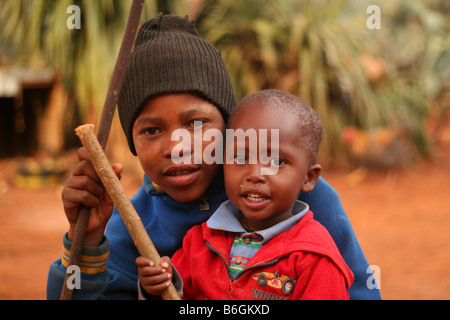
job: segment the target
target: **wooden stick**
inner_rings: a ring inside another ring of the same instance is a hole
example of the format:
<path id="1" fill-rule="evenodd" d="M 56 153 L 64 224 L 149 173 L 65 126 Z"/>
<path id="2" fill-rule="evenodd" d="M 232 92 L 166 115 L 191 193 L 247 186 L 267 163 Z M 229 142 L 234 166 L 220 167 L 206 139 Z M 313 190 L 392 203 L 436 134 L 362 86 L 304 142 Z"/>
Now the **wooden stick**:
<path id="1" fill-rule="evenodd" d="M 100 144 L 104 150 L 106 147 L 111 125 L 123 80 L 125 75 L 126 67 L 127 62 L 131 53 L 138 27 L 145 0 L 133 0 L 131 6 L 126 27 L 119 52 L 113 72 L 109 86 L 102 113 L 97 135 Z M 74 235 L 72 241 L 71 253 L 68 262 L 68 266 L 73 265 L 79 265 L 82 250 L 89 220 L 91 208 L 81 205 L 79 209 Z M 66 273 L 60 297 L 61 300 L 70 300 L 72 297 L 73 289 L 70 289 L 67 284 L 69 274 Z"/>
<path id="2" fill-rule="evenodd" d="M 105 188 L 113 201 L 130 233 L 141 255 L 153 261 L 156 265 L 160 265 L 160 257 L 145 228 L 139 216 L 128 198 L 121 185 L 94 133 L 94 125 L 90 124 L 86 124 L 77 128 L 76 132 L 87 151 L 91 161 Z M 163 299 L 168 300 L 181 300 L 172 283 L 162 295 Z"/>

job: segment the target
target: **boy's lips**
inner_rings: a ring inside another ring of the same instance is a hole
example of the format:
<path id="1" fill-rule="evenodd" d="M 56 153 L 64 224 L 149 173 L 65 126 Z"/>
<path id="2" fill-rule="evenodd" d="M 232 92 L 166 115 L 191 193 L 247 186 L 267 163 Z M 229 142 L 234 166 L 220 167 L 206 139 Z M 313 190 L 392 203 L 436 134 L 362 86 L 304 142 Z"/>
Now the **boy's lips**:
<path id="1" fill-rule="evenodd" d="M 177 187 L 182 187 L 190 184 L 196 179 L 199 174 L 200 166 L 195 166 L 182 165 L 178 166 L 172 166 L 163 171 L 163 175 L 168 182 Z"/>
<path id="2" fill-rule="evenodd" d="M 248 208 L 255 209 L 260 209 L 264 207 L 269 203 L 271 199 L 269 195 L 263 191 L 259 190 L 248 190 L 241 193 L 241 197 L 243 202 Z"/>

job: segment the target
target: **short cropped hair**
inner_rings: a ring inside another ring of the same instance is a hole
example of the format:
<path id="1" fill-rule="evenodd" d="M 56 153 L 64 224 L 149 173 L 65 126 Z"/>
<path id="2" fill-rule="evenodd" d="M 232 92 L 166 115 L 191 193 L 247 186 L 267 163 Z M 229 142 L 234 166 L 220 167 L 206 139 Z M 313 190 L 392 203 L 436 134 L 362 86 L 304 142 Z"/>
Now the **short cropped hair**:
<path id="1" fill-rule="evenodd" d="M 269 103 L 272 108 L 278 108 L 286 117 L 290 118 L 295 117 L 298 121 L 298 133 L 301 138 L 302 146 L 308 154 L 311 161 L 311 165 L 316 163 L 317 159 L 317 156 L 323 135 L 323 127 L 320 118 L 311 106 L 296 96 L 285 91 L 272 89 L 267 89 L 249 95 L 243 98 L 238 104 L 236 108 L 230 117 L 228 124 L 230 124 L 233 120 L 250 102 L 257 101 L 263 101 L 267 106 Z"/>

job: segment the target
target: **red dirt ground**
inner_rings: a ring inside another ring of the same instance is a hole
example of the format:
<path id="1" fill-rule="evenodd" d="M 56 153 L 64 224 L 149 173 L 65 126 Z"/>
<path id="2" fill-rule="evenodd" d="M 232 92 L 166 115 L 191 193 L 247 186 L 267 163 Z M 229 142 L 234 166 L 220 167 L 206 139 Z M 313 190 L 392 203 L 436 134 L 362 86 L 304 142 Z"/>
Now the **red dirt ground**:
<path id="1" fill-rule="evenodd" d="M 390 173 L 342 172 L 326 172 L 322 175 L 338 192 L 362 247 L 370 264 L 379 266 L 381 273 L 381 291 L 383 299 L 450 299 L 450 139 L 442 145 L 441 152 L 434 161 L 417 164 L 416 167 Z M 0 160 L 0 299 L 45 299 L 47 274 L 50 263 L 59 257 L 62 246 L 62 236 L 68 227 L 63 213 L 60 196 L 60 188 L 34 190 L 20 189 L 14 186 L 15 159 Z M 135 179 L 127 177 L 125 173 L 122 181 L 129 195 L 133 194 L 138 186 Z"/>

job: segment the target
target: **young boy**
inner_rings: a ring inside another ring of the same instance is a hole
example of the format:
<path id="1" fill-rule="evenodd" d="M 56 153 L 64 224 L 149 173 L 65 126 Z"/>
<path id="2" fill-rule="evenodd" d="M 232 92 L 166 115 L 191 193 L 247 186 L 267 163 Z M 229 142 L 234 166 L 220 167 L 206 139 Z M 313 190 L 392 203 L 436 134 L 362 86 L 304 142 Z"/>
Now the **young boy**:
<path id="1" fill-rule="evenodd" d="M 300 192 L 311 192 L 320 176 L 321 166 L 315 161 L 322 136 L 322 126 L 319 118 L 312 108 L 296 97 L 286 92 L 275 90 L 266 90 L 249 96 L 242 100 L 231 117 L 229 126 L 231 130 L 241 129 L 245 132 L 259 132 L 258 144 L 250 143 L 251 139 L 238 139 L 235 146 L 233 141 L 227 141 L 226 161 L 224 165 L 225 186 L 229 200 L 225 201 L 206 223 L 192 228 L 184 239 L 182 248 L 173 255 L 172 262 L 183 281 L 183 299 L 198 299 L 348 299 L 349 295 L 347 291 L 353 281 L 353 274 L 345 263 L 331 237 L 324 227 L 314 220 L 308 205 L 296 199 Z M 159 294 L 169 282 L 157 283 L 165 277 L 171 279 L 170 268 L 155 267 L 146 259 L 141 257 L 137 259 L 140 285 L 150 294 Z M 278 130 L 280 140 L 272 138 L 265 142 L 265 138 L 272 129 Z M 163 261 L 166 267 L 169 262 L 166 257 Z"/>
<path id="2" fill-rule="evenodd" d="M 223 181 L 222 165 L 205 163 L 185 165 L 175 165 L 171 158 L 171 150 L 180 142 L 171 140 L 172 133 L 177 129 L 194 130 L 195 124 L 200 122 L 202 131 L 209 129 L 225 130 L 225 124 L 236 103 L 230 78 L 224 62 L 218 51 L 199 36 L 192 22 L 187 19 L 169 15 L 160 15 L 144 23 L 139 31 L 120 94 L 118 108 L 121 123 L 132 153 L 138 156 L 145 173 L 142 187 L 131 200 L 158 251 L 161 256 L 172 256 L 181 246 L 183 237 L 190 228 L 207 220 L 227 198 Z M 80 290 L 74 290 L 72 299 L 136 299 L 138 295 L 136 258 L 139 254 L 120 216 L 104 189 L 85 151 L 82 147 L 78 153 L 80 161 L 66 181 L 62 193 L 64 210 L 69 223 L 69 230 L 63 238 L 63 256 L 50 266 L 47 288 L 47 298 L 58 299 L 63 285 L 79 205 L 84 204 L 92 208 L 80 264 L 81 276 Z M 348 264 L 357 277 L 350 291 L 351 298 L 362 299 L 379 299 L 379 292 L 368 289 L 366 285 L 368 265 L 336 193 L 321 177 L 312 193 L 299 195 L 301 199 L 309 204 L 317 219 L 329 230 Z M 193 157 L 188 149 L 179 157 Z M 114 168 L 118 176 L 122 169 L 117 163 Z M 203 151 L 213 142 L 203 141 Z"/>

